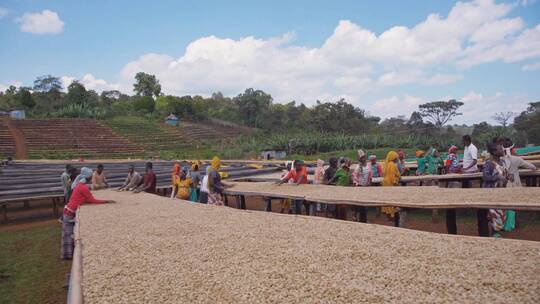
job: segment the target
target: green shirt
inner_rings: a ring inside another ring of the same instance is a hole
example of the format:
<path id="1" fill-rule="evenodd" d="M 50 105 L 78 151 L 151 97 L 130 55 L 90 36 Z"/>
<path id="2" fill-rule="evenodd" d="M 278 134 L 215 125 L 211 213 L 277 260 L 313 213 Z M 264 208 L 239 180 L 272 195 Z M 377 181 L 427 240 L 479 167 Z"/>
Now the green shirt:
<path id="1" fill-rule="evenodd" d="M 425 173 L 426 169 L 426 158 L 424 157 L 421 157 L 417 158 L 417 171 L 416 169 L 417 175 L 421 175 Z"/>
<path id="2" fill-rule="evenodd" d="M 441 157 L 436 157 L 432 155 L 428 155 L 426 158 L 428 163 L 428 174 L 433 175 L 434 175 L 438 174 L 438 169 L 437 171 L 439 165 L 441 166 L 443 165 L 443 161 Z"/>
<path id="3" fill-rule="evenodd" d="M 351 176 L 352 178 L 351 170 L 346 170 L 342 168 L 340 168 L 335 172 L 336 184 L 338 186 L 350 186 L 351 184 Z"/>

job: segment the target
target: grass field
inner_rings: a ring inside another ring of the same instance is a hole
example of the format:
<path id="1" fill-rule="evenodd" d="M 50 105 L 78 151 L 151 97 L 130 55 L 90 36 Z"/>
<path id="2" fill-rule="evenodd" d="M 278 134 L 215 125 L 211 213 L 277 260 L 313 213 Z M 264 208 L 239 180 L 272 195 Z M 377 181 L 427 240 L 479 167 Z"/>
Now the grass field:
<path id="1" fill-rule="evenodd" d="M 62 287 L 66 282 L 66 278 L 71 266 L 71 261 L 64 261 L 59 258 L 59 253 L 61 233 L 61 225 L 55 220 L 31 224 L 0 227 L 0 303 L 66 303 L 67 291 Z"/>

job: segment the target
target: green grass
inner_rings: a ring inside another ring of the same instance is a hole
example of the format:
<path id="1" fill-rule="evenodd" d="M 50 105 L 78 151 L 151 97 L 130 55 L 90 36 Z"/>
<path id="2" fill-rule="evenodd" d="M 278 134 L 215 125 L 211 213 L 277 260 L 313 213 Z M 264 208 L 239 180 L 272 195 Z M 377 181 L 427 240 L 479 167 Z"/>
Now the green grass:
<path id="1" fill-rule="evenodd" d="M 67 294 L 63 287 L 66 281 L 66 277 L 69 272 L 71 265 L 71 261 L 64 261 L 59 258 L 60 252 L 61 226 L 58 222 L 51 222 L 44 225 L 12 231 L 0 231 L 0 303 L 65 303 Z"/>

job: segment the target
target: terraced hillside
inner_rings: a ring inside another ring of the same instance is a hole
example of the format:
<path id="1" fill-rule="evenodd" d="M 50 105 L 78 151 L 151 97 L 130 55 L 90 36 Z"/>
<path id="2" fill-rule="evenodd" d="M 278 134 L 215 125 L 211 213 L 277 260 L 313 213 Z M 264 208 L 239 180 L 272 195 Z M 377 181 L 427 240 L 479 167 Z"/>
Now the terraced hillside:
<path id="1" fill-rule="evenodd" d="M 117 117 L 104 123 L 117 133 L 140 145 L 148 151 L 178 151 L 187 150 L 202 146 L 212 141 L 236 137 L 247 132 L 244 129 L 231 126 L 224 126 L 212 124 L 205 124 L 186 121 L 181 121 L 179 126 L 171 126 L 163 123 L 150 121 L 144 118 L 134 117 Z"/>
<path id="2" fill-rule="evenodd" d="M 48 119 L 44 120 L 36 119 L 13 120 L 13 124 L 23 133 L 26 141 L 26 147 L 28 158 L 74 158 L 78 157 L 95 158 L 116 158 L 139 157 L 144 155 L 144 149 L 125 138 L 114 133 L 111 129 L 92 119 L 69 119 Z"/>
<path id="3" fill-rule="evenodd" d="M 194 142 L 190 137 L 173 127 L 153 122 L 143 118 L 133 117 L 118 117 L 105 122 L 113 131 L 124 136 L 133 142 L 143 147 L 148 151 L 171 150 L 181 150 L 193 146 Z"/>
<path id="4" fill-rule="evenodd" d="M 11 132 L 8 127 L 6 121 L 2 118 L 0 116 L 0 158 L 3 157 L 13 157 L 15 154 L 15 143 L 12 135 Z"/>

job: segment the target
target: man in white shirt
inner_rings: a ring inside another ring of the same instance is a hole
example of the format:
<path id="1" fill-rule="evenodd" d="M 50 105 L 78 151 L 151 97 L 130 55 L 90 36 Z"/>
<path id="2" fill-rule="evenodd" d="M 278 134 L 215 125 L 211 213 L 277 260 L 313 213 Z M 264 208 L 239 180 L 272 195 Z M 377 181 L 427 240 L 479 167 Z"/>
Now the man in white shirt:
<path id="1" fill-rule="evenodd" d="M 473 144 L 470 135 L 464 135 L 462 138 L 464 146 L 463 168 L 462 172 L 465 173 L 473 173 L 478 172 L 477 162 L 478 156 L 478 151 L 477 147 Z"/>

